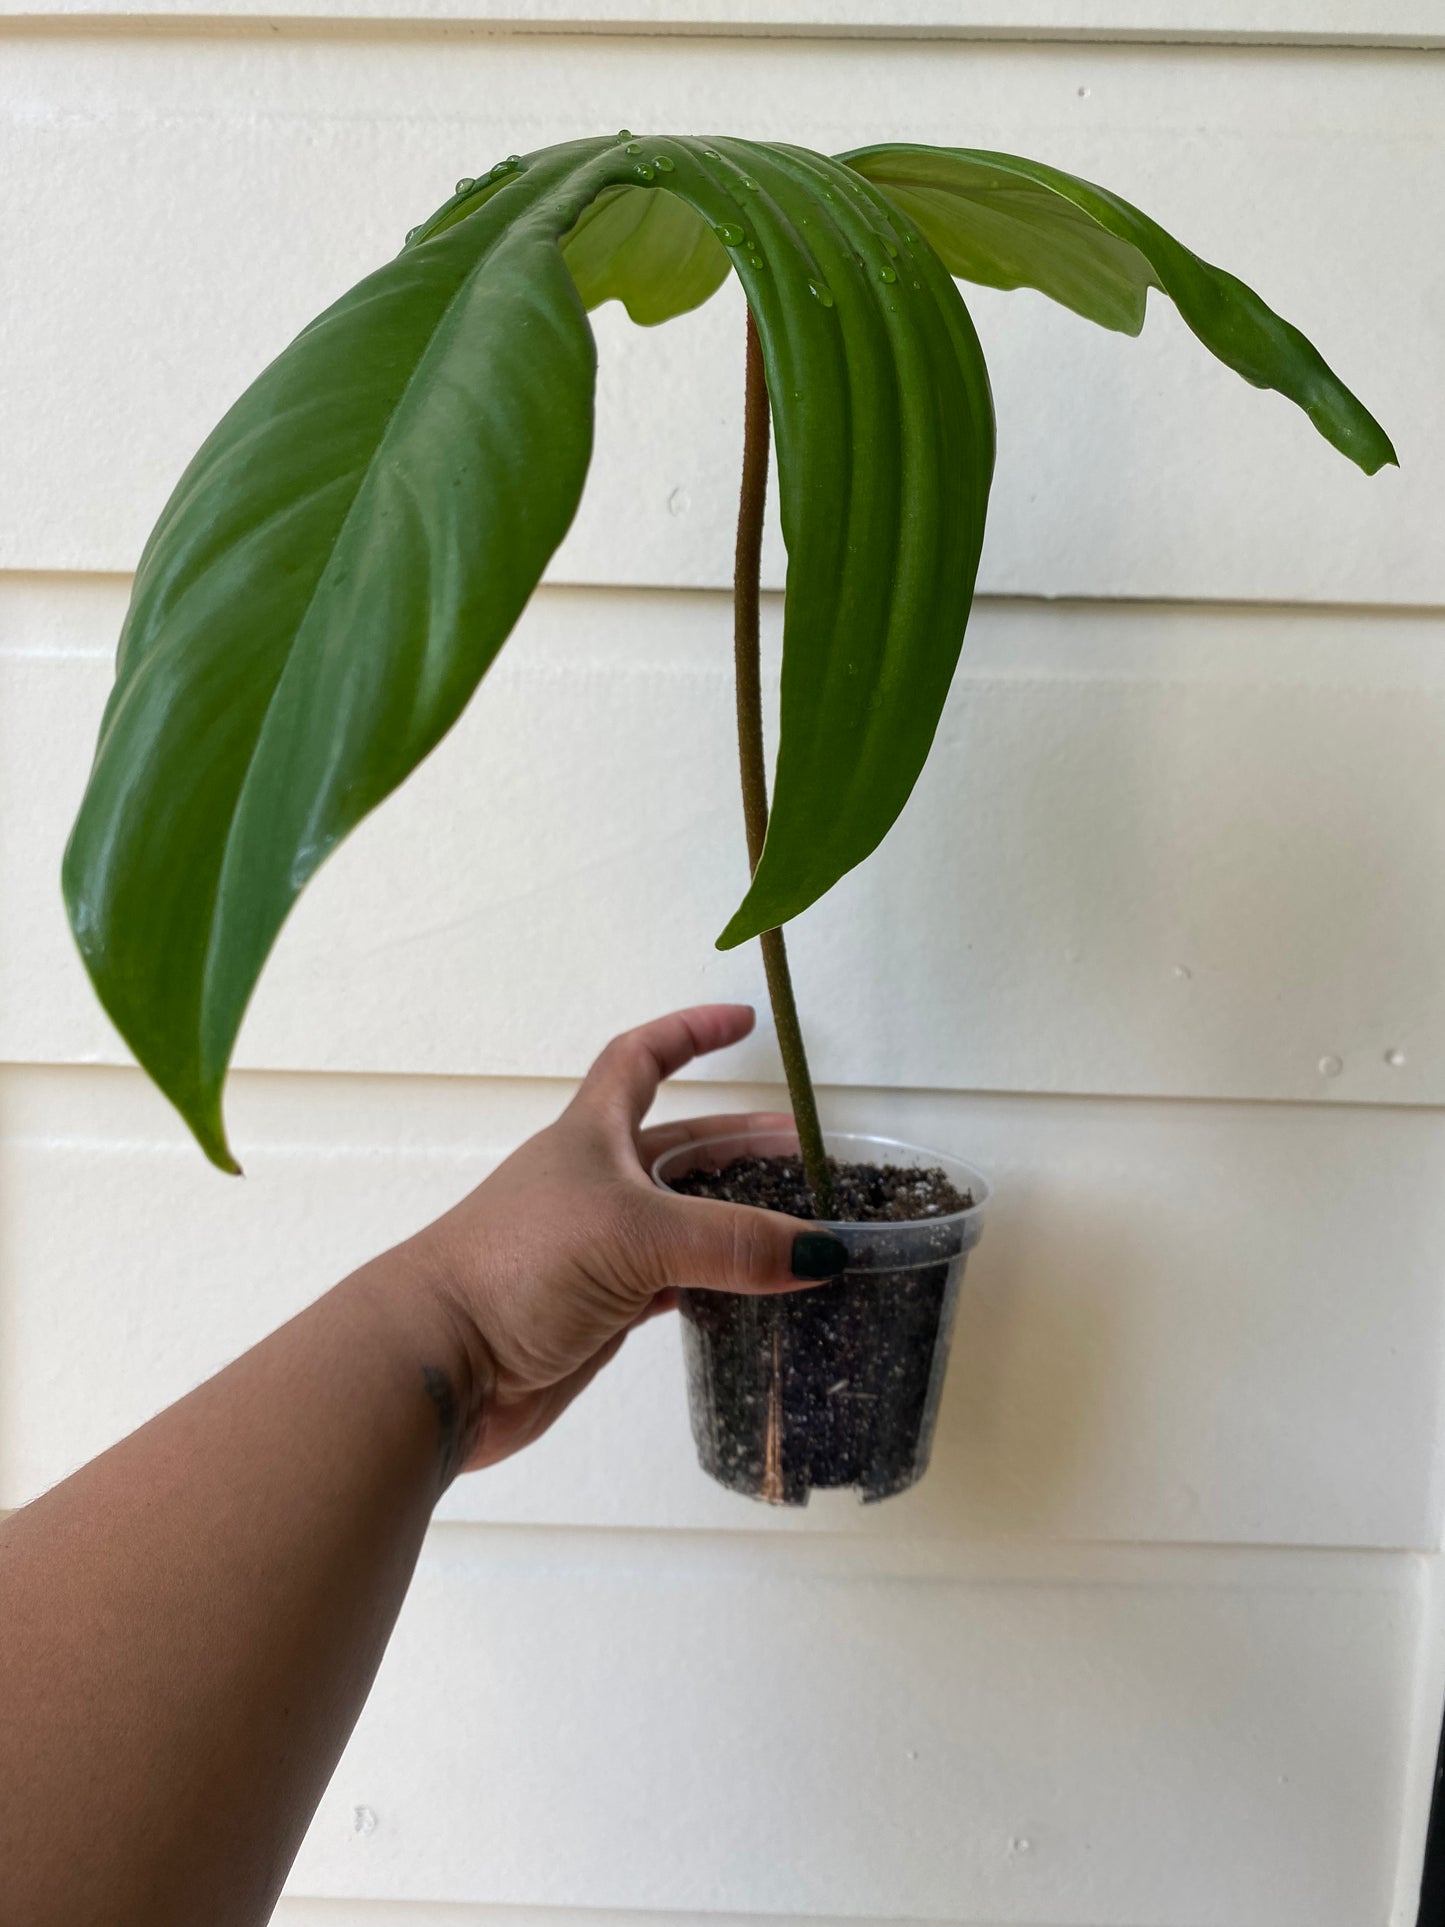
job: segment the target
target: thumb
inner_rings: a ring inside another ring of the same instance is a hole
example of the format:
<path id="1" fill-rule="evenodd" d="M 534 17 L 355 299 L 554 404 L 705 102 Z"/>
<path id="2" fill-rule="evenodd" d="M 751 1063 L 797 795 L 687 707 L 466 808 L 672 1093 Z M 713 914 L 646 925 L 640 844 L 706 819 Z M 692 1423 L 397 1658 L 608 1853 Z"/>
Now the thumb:
<path id="1" fill-rule="evenodd" d="M 689 1287 L 752 1294 L 779 1292 L 837 1277 L 848 1265 L 848 1247 L 836 1235 L 784 1214 L 715 1200 L 687 1199 L 655 1192 L 651 1216 L 651 1255 L 660 1288 Z"/>

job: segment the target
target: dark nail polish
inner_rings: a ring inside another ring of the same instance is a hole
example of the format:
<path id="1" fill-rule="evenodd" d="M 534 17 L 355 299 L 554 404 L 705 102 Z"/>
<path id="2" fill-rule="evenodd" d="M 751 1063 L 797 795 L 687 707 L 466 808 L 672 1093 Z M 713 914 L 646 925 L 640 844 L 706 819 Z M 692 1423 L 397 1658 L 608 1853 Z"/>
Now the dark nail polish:
<path id="1" fill-rule="evenodd" d="M 799 1280 L 813 1282 L 836 1277 L 845 1270 L 848 1262 L 848 1249 L 841 1240 L 829 1233 L 820 1231 L 809 1231 L 798 1234 L 793 1241 L 791 1261 L 792 1275 Z"/>

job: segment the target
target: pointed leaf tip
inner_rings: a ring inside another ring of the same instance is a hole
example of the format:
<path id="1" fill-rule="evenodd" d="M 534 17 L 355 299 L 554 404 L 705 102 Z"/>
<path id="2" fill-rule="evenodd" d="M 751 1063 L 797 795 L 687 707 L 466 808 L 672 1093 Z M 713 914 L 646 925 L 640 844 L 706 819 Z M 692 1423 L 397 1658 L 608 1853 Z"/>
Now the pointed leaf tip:
<path id="1" fill-rule="evenodd" d="M 1099 324 L 1137 334 L 1150 286 L 1169 294 L 1189 328 L 1215 356 L 1256 387 L 1276 390 L 1301 407 L 1323 438 L 1369 475 L 1398 460 L 1381 424 L 1333 372 L 1309 340 L 1236 277 L 1197 256 L 1129 202 L 1105 189 L 1039 162 L 993 151 L 890 145 L 853 151 L 841 158 L 885 193 L 933 241 L 953 274 L 1000 288 L 1032 286 Z"/>

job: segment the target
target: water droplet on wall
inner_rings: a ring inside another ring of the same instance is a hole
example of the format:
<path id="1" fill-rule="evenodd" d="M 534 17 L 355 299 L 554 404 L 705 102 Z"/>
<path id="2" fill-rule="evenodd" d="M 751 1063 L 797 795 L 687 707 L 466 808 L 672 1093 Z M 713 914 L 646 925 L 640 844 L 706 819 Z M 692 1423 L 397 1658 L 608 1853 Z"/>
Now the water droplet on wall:
<path id="1" fill-rule="evenodd" d="M 667 503 L 668 512 L 675 517 L 685 514 L 690 507 L 690 495 L 687 489 L 681 485 L 673 489 L 668 496 Z"/>
<path id="2" fill-rule="evenodd" d="M 1320 1058 L 1318 1065 L 1319 1074 L 1327 1078 L 1337 1078 L 1343 1071 L 1343 1060 L 1337 1054 L 1326 1054 Z"/>
<path id="3" fill-rule="evenodd" d="M 373 1809 L 365 1805 L 355 1805 L 352 1810 L 352 1829 L 355 1834 L 365 1837 L 374 1833 L 377 1823 L 377 1818 Z"/>
<path id="4" fill-rule="evenodd" d="M 1397 1069 L 1404 1067 L 1406 1060 L 1405 1053 L 1396 1047 L 1386 1051 L 1384 1055 L 1384 1061 L 1389 1067 Z"/>

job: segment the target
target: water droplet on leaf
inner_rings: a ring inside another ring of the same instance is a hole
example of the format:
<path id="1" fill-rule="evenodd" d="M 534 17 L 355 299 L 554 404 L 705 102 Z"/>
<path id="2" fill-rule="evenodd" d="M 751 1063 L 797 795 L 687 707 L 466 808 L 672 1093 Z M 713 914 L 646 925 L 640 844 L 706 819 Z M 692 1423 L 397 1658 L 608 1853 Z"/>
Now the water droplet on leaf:
<path id="1" fill-rule="evenodd" d="M 406 231 L 405 240 L 405 244 L 408 245 L 412 244 L 419 230 L 416 226 Z"/>
<path id="2" fill-rule="evenodd" d="M 741 181 L 741 185 L 746 191 L 753 192 L 759 191 L 759 185 L 756 180 L 748 176 L 744 176 Z"/>
<path id="3" fill-rule="evenodd" d="M 669 158 L 665 156 L 656 156 L 653 165 L 659 172 L 668 173 L 675 171 L 675 163 Z"/>
<path id="4" fill-rule="evenodd" d="M 644 181 L 649 182 L 655 178 L 655 169 L 649 164 L 645 162 L 638 162 L 634 169 L 635 176 Z"/>
<path id="5" fill-rule="evenodd" d="M 893 259 L 897 259 L 900 251 L 898 246 L 891 237 L 885 236 L 884 241 L 885 248 L 887 252 Z"/>
<path id="6" fill-rule="evenodd" d="M 807 283 L 813 295 L 826 309 L 834 306 L 834 297 L 832 291 L 826 284 L 811 280 Z"/>
<path id="7" fill-rule="evenodd" d="M 619 130 L 616 138 L 620 141 L 629 141 L 632 137 L 631 129 L 623 128 Z"/>
<path id="8" fill-rule="evenodd" d="M 508 161 L 502 160 L 494 164 L 489 171 L 490 177 L 494 179 L 498 179 L 510 173 L 512 169 Z"/>
<path id="9" fill-rule="evenodd" d="M 635 155 L 640 154 L 642 150 L 640 142 L 634 140 L 628 143 L 624 151 L 631 155 Z"/>
<path id="10" fill-rule="evenodd" d="M 742 246 L 747 239 L 745 230 L 734 224 L 723 223 L 714 225 L 714 231 L 720 241 L 729 248 Z"/>
<path id="11" fill-rule="evenodd" d="M 468 193 L 475 185 L 475 179 L 471 177 L 463 177 L 457 181 L 454 192 L 458 195 Z"/>
<path id="12" fill-rule="evenodd" d="M 885 265 L 880 268 L 880 277 L 885 283 L 892 284 L 897 282 L 897 272 L 889 265 Z"/>

